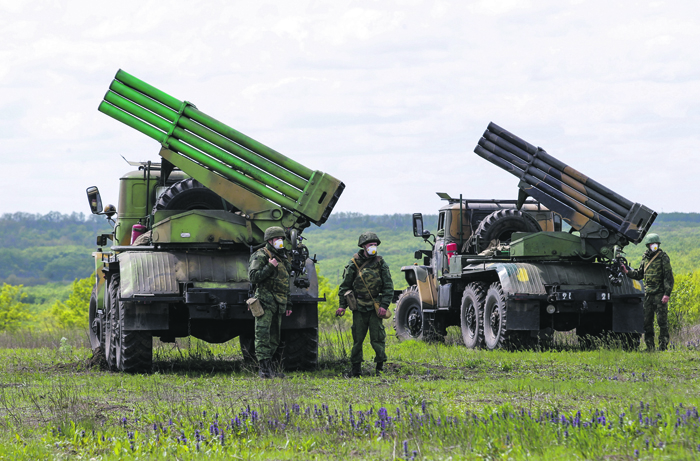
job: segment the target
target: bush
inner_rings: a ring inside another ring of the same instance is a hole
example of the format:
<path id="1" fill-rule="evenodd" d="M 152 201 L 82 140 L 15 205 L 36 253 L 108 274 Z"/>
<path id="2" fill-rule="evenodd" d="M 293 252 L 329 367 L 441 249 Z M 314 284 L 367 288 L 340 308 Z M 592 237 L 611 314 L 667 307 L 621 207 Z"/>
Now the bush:
<path id="1" fill-rule="evenodd" d="M 28 321 L 31 317 L 29 310 L 29 305 L 23 302 L 27 295 L 22 291 L 23 287 L 22 285 L 15 286 L 4 284 L 0 290 L 0 331 L 14 332 L 20 328 L 24 322 Z"/>
<path id="2" fill-rule="evenodd" d="M 318 306 L 319 312 L 319 324 L 323 327 L 327 327 L 333 324 L 336 320 L 335 312 L 339 307 L 339 300 L 338 296 L 339 286 L 332 287 L 328 278 L 318 275 L 319 291 L 319 297 L 325 296 L 327 300 L 326 302 L 320 302 Z M 352 317 L 347 315 L 339 319 L 342 322 L 346 322 Z"/>
<path id="3" fill-rule="evenodd" d="M 693 272 L 675 275 L 675 280 L 673 292 L 668 306 L 669 312 L 668 316 L 669 328 L 671 332 L 677 332 L 684 328 L 697 324 L 700 319 L 700 269 Z"/>
<path id="4" fill-rule="evenodd" d="M 56 301 L 51 309 L 51 313 L 61 327 L 67 328 L 80 327 L 87 327 L 89 322 L 89 304 L 92 290 L 95 285 L 95 278 L 94 274 L 86 279 L 77 279 L 73 282 L 69 298 L 64 302 L 60 301 Z"/>

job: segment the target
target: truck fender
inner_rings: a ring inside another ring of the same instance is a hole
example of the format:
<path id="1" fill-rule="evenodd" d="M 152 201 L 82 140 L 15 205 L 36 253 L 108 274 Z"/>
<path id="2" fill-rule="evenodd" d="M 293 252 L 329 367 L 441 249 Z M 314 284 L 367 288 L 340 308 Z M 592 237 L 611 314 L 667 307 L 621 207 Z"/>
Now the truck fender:
<path id="1" fill-rule="evenodd" d="M 423 309 L 429 309 L 436 308 L 437 304 L 437 294 L 434 280 L 431 269 L 427 266 L 422 266 L 415 265 L 411 266 L 405 266 L 400 269 L 404 274 L 409 286 L 415 285 L 418 289 Z"/>

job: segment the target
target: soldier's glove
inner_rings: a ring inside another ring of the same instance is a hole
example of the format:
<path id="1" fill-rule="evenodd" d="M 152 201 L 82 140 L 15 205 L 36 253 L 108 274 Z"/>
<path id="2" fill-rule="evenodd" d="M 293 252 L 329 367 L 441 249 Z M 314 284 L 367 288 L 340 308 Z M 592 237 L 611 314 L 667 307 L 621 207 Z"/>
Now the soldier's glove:
<path id="1" fill-rule="evenodd" d="M 286 316 L 290 316 L 292 314 L 292 310 L 291 309 L 287 309 L 289 310 L 286 310 Z"/>
<path id="2" fill-rule="evenodd" d="M 345 313 L 345 309 L 343 308 L 338 308 L 336 311 L 335 315 L 338 317 L 342 317 Z"/>
<path id="3" fill-rule="evenodd" d="M 387 313 L 387 309 L 386 308 L 380 307 L 378 311 L 378 316 L 381 318 L 385 318 Z"/>
<path id="4" fill-rule="evenodd" d="M 662 298 L 662 304 L 667 304 L 669 302 L 670 298 L 669 296 L 665 295 Z"/>

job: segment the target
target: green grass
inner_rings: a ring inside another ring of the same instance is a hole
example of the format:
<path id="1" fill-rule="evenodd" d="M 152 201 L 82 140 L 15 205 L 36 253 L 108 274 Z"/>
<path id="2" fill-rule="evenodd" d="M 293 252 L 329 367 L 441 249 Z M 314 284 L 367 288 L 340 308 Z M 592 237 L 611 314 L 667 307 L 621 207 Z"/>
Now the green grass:
<path id="1" fill-rule="evenodd" d="M 226 459 L 234 456 L 245 459 L 408 458 L 420 459 L 475 458 L 502 459 L 634 459 L 636 449 L 641 459 L 696 459 L 700 454 L 700 419 L 695 409 L 700 405 L 699 354 L 695 340 L 676 338 L 673 351 L 652 354 L 611 349 L 580 351 L 560 338 L 560 346 L 550 351 L 494 352 L 468 350 L 457 344 L 430 344 L 389 338 L 387 372 L 381 377 L 370 376 L 352 380 L 343 378 L 350 346 L 348 331 L 329 331 L 321 336 L 319 371 L 289 373 L 285 380 L 259 380 L 251 366 L 244 363 L 235 340 L 220 346 L 187 339 L 176 345 L 157 344 L 152 375 L 124 375 L 103 371 L 91 361 L 91 355 L 79 333 L 62 343 L 56 338 L 34 338 L 28 348 L 0 349 L 0 459 L 84 458 L 107 459 Z M 374 357 L 367 340 L 364 351 L 366 360 Z M 369 375 L 374 364 L 366 362 L 363 370 Z M 448 343 L 458 342 L 452 330 Z"/>

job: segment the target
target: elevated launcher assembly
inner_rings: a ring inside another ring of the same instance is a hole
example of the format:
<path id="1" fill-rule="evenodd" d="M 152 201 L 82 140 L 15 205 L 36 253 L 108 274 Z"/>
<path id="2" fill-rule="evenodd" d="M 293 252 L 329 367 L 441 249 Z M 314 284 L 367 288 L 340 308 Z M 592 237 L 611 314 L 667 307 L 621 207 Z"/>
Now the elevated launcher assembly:
<path id="1" fill-rule="evenodd" d="M 273 225 L 301 230 L 311 223 L 321 225 L 327 220 L 344 188 L 344 184 L 328 174 L 310 169 L 203 113 L 192 104 L 175 98 L 119 69 L 98 110 L 158 141 L 163 147 L 159 153 L 164 160 L 160 180 L 164 184 L 173 167 L 177 167 L 233 205 L 247 220 L 254 221 L 258 229 L 255 240 L 259 240 L 264 229 Z M 151 224 L 155 217 L 149 216 Z"/>
<path id="2" fill-rule="evenodd" d="M 490 123 L 474 150 L 476 154 L 520 179 L 519 188 L 518 209 L 529 195 L 556 213 L 575 230 L 579 232 L 579 237 L 571 235 L 568 250 L 564 255 L 586 259 L 600 258 L 609 261 L 616 257 L 614 246 L 622 248 L 631 242 L 637 244 L 642 241 L 658 214 L 642 204 L 632 202 L 553 157 L 541 148 L 534 146 L 495 124 Z M 562 239 L 550 234 L 525 236 L 522 240 L 514 240 L 511 245 L 511 256 L 539 256 L 536 249 L 546 247 L 545 239 Z M 580 245 L 575 241 L 580 238 Z"/>

